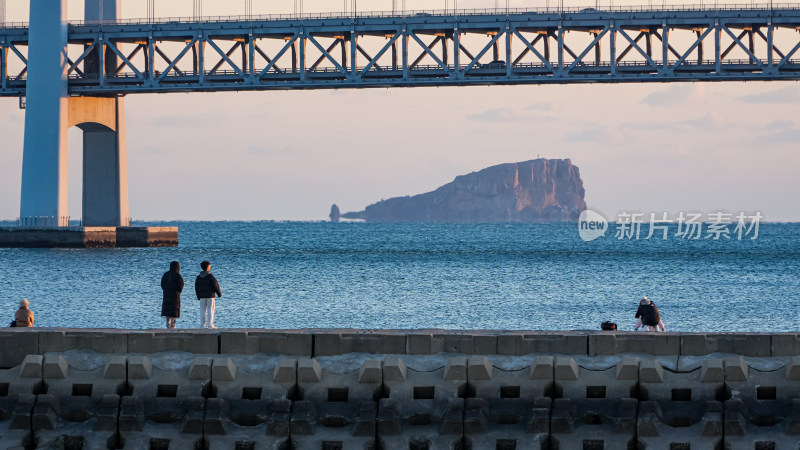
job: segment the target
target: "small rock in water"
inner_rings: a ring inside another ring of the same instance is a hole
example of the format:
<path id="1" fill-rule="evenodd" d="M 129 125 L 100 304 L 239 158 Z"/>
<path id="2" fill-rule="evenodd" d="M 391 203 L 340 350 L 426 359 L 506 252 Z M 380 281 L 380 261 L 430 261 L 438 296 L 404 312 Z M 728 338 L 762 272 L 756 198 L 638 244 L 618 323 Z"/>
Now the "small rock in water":
<path id="1" fill-rule="evenodd" d="M 339 222 L 340 220 L 340 216 L 341 216 L 339 207 L 335 204 L 333 204 L 329 215 L 331 222 Z"/>

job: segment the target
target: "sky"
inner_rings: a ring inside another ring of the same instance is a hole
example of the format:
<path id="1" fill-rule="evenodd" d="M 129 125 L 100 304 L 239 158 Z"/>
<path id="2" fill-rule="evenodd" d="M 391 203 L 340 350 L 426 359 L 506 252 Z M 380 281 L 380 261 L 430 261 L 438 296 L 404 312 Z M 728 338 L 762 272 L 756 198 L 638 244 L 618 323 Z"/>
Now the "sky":
<path id="1" fill-rule="evenodd" d="M 457 177 L 492 165 L 538 158 L 569 158 L 580 168 L 588 205 L 611 217 L 622 211 L 668 212 L 693 211 L 760 211 L 768 221 L 800 221 L 800 204 L 792 197 L 800 156 L 797 143 L 800 139 L 800 84 L 793 82 L 622 84 L 418 88 L 130 95 L 125 98 L 131 215 L 136 220 L 325 220 L 334 202 L 344 211 L 355 211 L 384 198 L 427 192 Z M 0 220 L 18 217 L 24 118 L 15 98 L 0 98 Z M 81 132 L 70 129 L 70 213 L 73 218 L 80 216 Z M 192 1 L 155 0 L 157 16 L 191 16 Z M 7 21 L 27 21 L 27 0 L 8 0 Z M 144 1 L 122 0 L 124 18 L 144 15 Z M 223 1 L 205 0 L 203 14 L 222 14 L 235 7 Z M 280 1 L 269 3 L 253 0 L 254 13 L 281 12 Z M 70 2 L 70 18 L 82 16 L 81 2 Z M 459 7 L 494 6 L 493 2 L 459 1 Z M 391 3 L 361 0 L 360 5 Z M 306 12 L 316 5 L 306 0 Z M 287 12 L 294 6 L 286 0 Z"/>

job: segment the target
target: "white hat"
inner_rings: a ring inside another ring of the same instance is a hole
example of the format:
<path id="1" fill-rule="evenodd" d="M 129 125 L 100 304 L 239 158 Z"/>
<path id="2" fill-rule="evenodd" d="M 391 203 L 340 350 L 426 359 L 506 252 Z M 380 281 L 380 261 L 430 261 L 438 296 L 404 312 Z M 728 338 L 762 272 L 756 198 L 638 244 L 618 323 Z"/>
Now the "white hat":
<path id="1" fill-rule="evenodd" d="M 20 307 L 26 307 L 30 305 L 29 301 L 26 299 L 24 299 L 19 302 Z"/>

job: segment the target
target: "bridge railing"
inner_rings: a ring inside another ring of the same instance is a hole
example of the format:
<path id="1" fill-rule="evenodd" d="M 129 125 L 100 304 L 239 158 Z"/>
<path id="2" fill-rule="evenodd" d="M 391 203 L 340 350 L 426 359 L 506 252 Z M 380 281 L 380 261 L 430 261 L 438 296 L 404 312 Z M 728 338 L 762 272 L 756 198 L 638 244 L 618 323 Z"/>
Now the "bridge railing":
<path id="1" fill-rule="evenodd" d="M 206 71 L 204 75 L 207 79 L 236 78 L 241 78 L 240 74 L 233 70 L 218 70 L 214 71 Z M 722 67 L 732 68 L 737 67 L 750 68 L 758 65 L 749 59 L 727 59 L 721 62 Z M 680 70 L 701 67 L 711 67 L 715 66 L 715 60 L 707 59 L 699 62 L 695 61 L 685 62 Z M 420 64 L 408 69 L 412 72 L 439 72 L 444 73 L 444 69 L 439 65 L 424 65 Z M 653 67 L 647 61 L 619 61 L 614 64 L 619 68 Z M 329 67 L 320 67 L 312 69 L 305 69 L 307 74 L 338 74 L 345 77 L 337 68 Z M 117 74 L 106 74 L 106 80 L 139 80 L 133 72 L 121 72 Z M 183 71 L 182 75 L 169 74 L 164 80 L 185 80 L 199 77 L 199 72 Z M 499 72 L 504 72 L 505 68 L 479 66 L 474 67 L 470 72 L 491 76 L 492 71 Z M 526 62 L 513 65 L 514 70 L 525 69 L 549 69 L 544 63 L 530 63 Z M 596 67 L 607 68 L 611 66 L 611 61 L 583 61 L 577 66 L 587 68 Z M 292 75 L 298 75 L 302 72 L 298 69 L 286 69 L 280 72 L 274 71 L 267 72 L 269 76 Z M 383 67 L 379 68 L 372 66 L 368 73 L 402 72 L 402 68 Z M 69 80 L 90 82 L 99 80 L 99 77 L 81 76 L 71 73 Z M 463 70 L 468 66 L 464 63 L 458 68 L 452 64 L 448 64 L 448 70 Z M 790 59 L 785 64 L 790 66 L 800 65 L 800 59 Z M 355 69 L 361 73 L 366 66 L 360 66 Z M 675 64 L 678 60 L 670 59 L 667 64 Z M 657 64 L 661 65 L 663 61 L 657 60 Z M 767 61 L 761 61 L 764 65 Z"/>
<path id="2" fill-rule="evenodd" d="M 586 12 L 621 12 L 686 11 L 763 10 L 783 10 L 800 9 L 800 3 L 734 3 L 716 4 L 712 2 L 707 3 L 673 4 L 631 5 L 609 5 L 559 6 L 556 0 L 552 0 L 554 5 L 540 7 L 524 8 L 492 8 L 444 10 L 440 9 L 411 10 L 407 11 L 368 11 L 352 13 L 325 12 L 321 13 L 245 15 L 189 17 L 175 17 L 157 18 L 153 20 L 143 19 L 125 19 L 117 21 L 69 21 L 72 25 L 121 24 L 152 24 L 206 22 L 238 22 L 261 21 L 336 19 L 381 18 L 399 17 L 416 18 L 429 16 L 449 17 L 453 16 L 502 15 L 523 14 L 527 13 L 548 14 L 560 13 L 567 14 Z"/>
<path id="3" fill-rule="evenodd" d="M 70 20 L 69 24 L 74 26 L 97 25 L 123 25 L 238 22 L 294 20 L 381 18 L 397 17 L 416 18 L 428 16 L 444 17 L 484 15 L 510 15 L 530 13 L 545 14 L 567 14 L 597 12 L 611 12 L 615 13 L 642 12 L 710 11 L 749 10 L 785 10 L 800 9 L 800 3 L 775 3 L 771 2 L 747 3 L 716 3 L 712 1 L 705 3 L 674 4 L 656 0 L 650 5 L 631 5 L 595 4 L 580 6 L 569 6 L 559 5 L 557 0 L 552 0 L 553 5 L 540 7 L 516 8 L 436 9 L 397 11 L 366 11 L 354 13 L 334 12 L 303 13 L 299 14 L 290 13 L 274 14 L 214 16 L 192 17 L 187 16 L 163 17 L 153 19 L 137 18 L 98 21 Z M 0 22 L 0 28 L 26 28 L 30 25 L 26 22 Z"/>
<path id="4" fill-rule="evenodd" d="M 25 228 L 42 228 L 65 227 L 70 225 L 70 216 L 30 216 L 28 217 L 18 217 L 16 222 L 18 227 Z"/>

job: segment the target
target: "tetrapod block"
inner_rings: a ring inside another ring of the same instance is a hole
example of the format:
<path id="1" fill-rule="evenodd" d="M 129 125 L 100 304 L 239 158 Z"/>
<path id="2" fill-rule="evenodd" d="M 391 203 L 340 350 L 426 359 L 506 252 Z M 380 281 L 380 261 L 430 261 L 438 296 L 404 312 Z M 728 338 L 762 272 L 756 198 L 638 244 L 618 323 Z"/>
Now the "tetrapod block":
<path id="1" fill-rule="evenodd" d="M 714 449 L 722 445 L 723 408 L 721 400 L 724 396 L 724 367 L 721 359 L 705 358 L 688 364 L 681 364 L 675 369 L 665 369 L 656 359 L 642 359 L 640 363 L 640 400 L 637 422 L 639 444 L 648 449 L 664 449 L 687 448 Z"/>
<path id="2" fill-rule="evenodd" d="M 120 417 L 120 436 L 126 448 L 167 448 L 171 450 L 195 450 L 196 446 L 203 445 L 203 425 L 206 397 L 213 397 L 211 378 L 212 357 L 179 352 L 144 355 L 129 355 L 128 360 L 128 395 L 122 398 Z"/>
<path id="3" fill-rule="evenodd" d="M 35 394 L 47 391 L 42 376 L 42 368 L 43 358 L 38 355 L 29 355 L 23 358 L 20 364 L 10 369 L 0 369 L 0 450 L 4 450 L 22 446 L 32 443 L 31 424 L 32 411 L 35 403 Z"/>
<path id="4" fill-rule="evenodd" d="M 74 350 L 64 353 L 49 353 L 45 355 L 43 375 L 48 388 L 47 393 L 53 400 L 42 397 L 37 398 L 36 410 L 46 414 L 42 401 L 55 402 L 47 406 L 56 414 L 47 422 L 52 422 L 34 432 L 40 446 L 46 448 L 55 447 L 82 448 L 86 450 L 106 450 L 110 443 L 116 442 L 117 434 L 117 418 L 121 394 L 125 393 L 127 386 L 126 373 L 124 369 L 126 356 L 101 354 L 92 351 Z"/>
<path id="5" fill-rule="evenodd" d="M 294 404 L 291 420 L 292 447 L 301 450 L 312 450 L 331 448 L 354 448 L 365 449 L 374 447 L 377 411 L 376 399 L 382 391 L 381 361 L 367 360 L 356 366 L 339 366 L 330 358 L 320 361 L 313 359 L 302 359 L 298 361 L 298 399 Z"/>
<path id="6" fill-rule="evenodd" d="M 291 404 L 291 400 L 297 389 L 296 375 L 297 360 L 271 357 L 263 355 L 218 357 L 212 360 L 212 383 L 216 396 L 207 400 L 204 424 L 205 439 L 211 448 L 229 449 L 269 449 L 288 448 Z"/>
<path id="7" fill-rule="evenodd" d="M 464 399 L 467 394 L 467 381 L 468 363 L 466 357 L 456 357 L 431 361 L 408 356 L 402 359 L 390 358 L 384 359 L 384 393 L 379 402 L 378 419 L 378 436 L 381 448 L 425 448 L 429 450 L 450 450 L 463 443 L 464 431 Z"/>
<path id="8" fill-rule="evenodd" d="M 731 450 L 767 448 L 775 450 L 790 449 L 796 450 L 800 441 L 800 424 L 797 407 L 800 403 L 800 377 L 795 375 L 795 370 L 800 368 L 800 358 L 794 357 L 786 363 L 778 366 L 776 357 L 766 365 L 754 359 L 752 367 L 746 358 L 737 356 L 725 358 L 724 362 L 726 390 L 729 398 L 724 403 L 724 432 L 726 448 Z"/>
<path id="9" fill-rule="evenodd" d="M 588 448 L 625 449 L 635 444 L 636 428 L 636 419 L 638 400 L 633 396 L 637 393 L 638 375 L 638 359 L 631 357 L 607 358 L 588 358 L 556 357 L 554 364 L 555 394 L 551 416 L 551 433 L 552 443 L 560 448 Z"/>
<path id="10" fill-rule="evenodd" d="M 501 369 L 490 364 L 486 357 L 469 357 L 467 377 L 469 398 L 465 399 L 465 440 L 474 448 L 532 448 L 539 449 L 545 447 L 549 441 L 551 397 L 553 390 L 554 374 L 553 370 L 554 360 L 553 356 L 537 356 L 531 364 Z"/>

